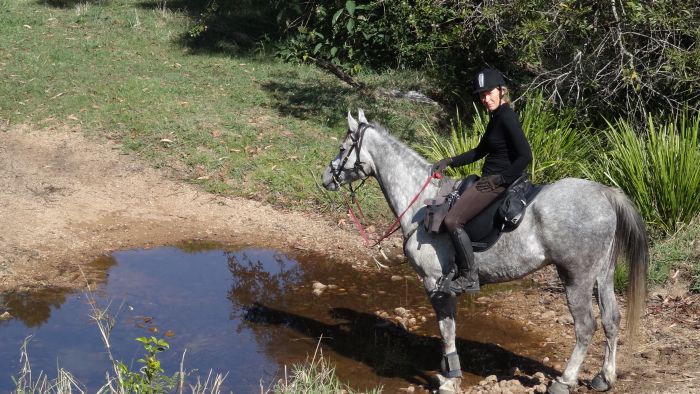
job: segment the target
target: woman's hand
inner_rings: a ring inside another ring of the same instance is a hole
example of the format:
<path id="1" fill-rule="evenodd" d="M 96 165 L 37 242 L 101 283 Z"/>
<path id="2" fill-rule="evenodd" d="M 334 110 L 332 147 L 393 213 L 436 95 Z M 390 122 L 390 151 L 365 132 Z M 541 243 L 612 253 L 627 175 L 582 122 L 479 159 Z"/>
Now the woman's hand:
<path id="1" fill-rule="evenodd" d="M 495 174 L 497 175 L 490 175 L 482 178 L 477 181 L 476 186 L 478 191 L 485 192 L 490 192 L 506 183 L 501 175 Z"/>
<path id="2" fill-rule="evenodd" d="M 435 174 L 436 173 L 442 173 L 445 169 L 445 168 L 451 164 L 452 158 L 445 158 L 435 163 L 431 168 L 431 175 Z"/>

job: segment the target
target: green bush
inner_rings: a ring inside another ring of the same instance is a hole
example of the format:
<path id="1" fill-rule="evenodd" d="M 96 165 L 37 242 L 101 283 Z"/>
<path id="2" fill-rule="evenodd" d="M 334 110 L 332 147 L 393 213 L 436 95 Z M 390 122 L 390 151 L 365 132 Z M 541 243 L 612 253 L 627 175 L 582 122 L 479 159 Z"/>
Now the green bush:
<path id="1" fill-rule="evenodd" d="M 633 199 L 646 221 L 665 234 L 673 234 L 681 223 L 688 223 L 700 213 L 700 148 L 699 130 L 700 114 L 692 115 L 685 113 L 676 118 L 666 118 L 659 123 L 649 116 L 646 130 L 636 130 L 629 121 L 619 119 L 614 123 L 610 123 L 604 134 L 607 139 L 607 150 L 599 159 L 595 171 L 600 181 L 608 181 L 621 189 Z"/>
<path id="2" fill-rule="evenodd" d="M 523 108 L 519 113 L 524 132 L 530 144 L 534 160 L 528 168 L 528 175 L 534 183 L 549 183 L 568 176 L 580 176 L 584 171 L 583 163 L 586 163 L 591 152 L 591 136 L 587 129 L 581 131 L 573 127 L 574 115 L 572 111 L 558 111 L 539 94 L 527 99 Z M 446 138 L 429 126 L 423 126 L 429 141 L 427 146 L 419 145 L 415 148 L 430 160 L 435 161 L 465 152 L 475 147 L 484 133 L 488 122 L 488 114 L 477 109 L 472 119 L 471 126 L 466 128 L 459 118 L 451 124 L 450 138 Z M 448 175 L 461 177 L 473 173 L 480 174 L 481 163 L 479 162 L 460 168 L 447 170 Z"/>
<path id="3" fill-rule="evenodd" d="M 122 389 L 129 393 L 137 393 L 152 394 L 169 392 L 175 387 L 177 374 L 171 377 L 167 376 L 158 358 L 158 353 L 162 352 L 168 349 L 169 345 L 165 340 L 156 338 L 152 336 L 150 338 L 140 337 L 135 340 L 141 342 L 146 353 L 138 362 L 144 365 L 136 372 L 131 370 L 127 365 L 122 362 L 117 363 L 121 378 Z"/>

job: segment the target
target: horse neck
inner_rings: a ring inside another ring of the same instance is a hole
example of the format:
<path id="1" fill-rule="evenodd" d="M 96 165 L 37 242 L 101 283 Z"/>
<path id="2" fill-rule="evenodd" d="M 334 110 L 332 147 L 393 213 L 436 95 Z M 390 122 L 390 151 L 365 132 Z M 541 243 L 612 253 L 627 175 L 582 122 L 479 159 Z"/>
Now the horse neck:
<path id="1" fill-rule="evenodd" d="M 383 132 L 370 128 L 366 132 L 364 145 L 372 159 L 374 175 L 378 182 L 388 204 L 396 216 L 400 215 L 421 190 L 430 173 L 430 165 L 424 158 L 403 143 Z M 423 205 L 422 200 L 435 194 L 435 187 L 431 183 L 417 200 L 404 215 L 401 220 L 402 230 L 406 233 L 414 225 L 412 218 Z"/>

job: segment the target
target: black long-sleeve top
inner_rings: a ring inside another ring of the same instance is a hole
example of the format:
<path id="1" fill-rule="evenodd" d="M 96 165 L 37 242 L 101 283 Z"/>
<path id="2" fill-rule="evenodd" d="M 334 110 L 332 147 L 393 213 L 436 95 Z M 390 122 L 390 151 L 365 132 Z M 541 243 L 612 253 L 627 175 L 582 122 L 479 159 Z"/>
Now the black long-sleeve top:
<path id="1" fill-rule="evenodd" d="M 532 160 L 532 154 L 530 146 L 524 134 L 517 115 L 508 104 L 501 104 L 492 114 L 486 130 L 479 143 L 475 148 L 452 158 L 450 166 L 457 167 L 472 163 L 486 156 L 482 171 L 482 176 L 495 175 L 501 175 L 506 183 L 510 184 L 521 175 Z"/>

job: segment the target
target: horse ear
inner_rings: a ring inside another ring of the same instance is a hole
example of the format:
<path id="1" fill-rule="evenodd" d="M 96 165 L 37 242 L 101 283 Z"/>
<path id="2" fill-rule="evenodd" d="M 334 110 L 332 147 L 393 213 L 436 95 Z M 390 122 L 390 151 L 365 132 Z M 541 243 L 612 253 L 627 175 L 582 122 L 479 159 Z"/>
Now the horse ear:
<path id="1" fill-rule="evenodd" d="M 358 119 L 360 123 L 368 124 L 369 123 L 366 118 L 364 112 L 361 108 L 358 108 Z"/>
<path id="2" fill-rule="evenodd" d="M 349 110 L 348 113 L 348 126 L 350 131 L 352 132 L 356 132 L 358 128 L 359 125 L 357 120 L 354 119 L 351 114 Z"/>

